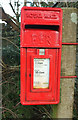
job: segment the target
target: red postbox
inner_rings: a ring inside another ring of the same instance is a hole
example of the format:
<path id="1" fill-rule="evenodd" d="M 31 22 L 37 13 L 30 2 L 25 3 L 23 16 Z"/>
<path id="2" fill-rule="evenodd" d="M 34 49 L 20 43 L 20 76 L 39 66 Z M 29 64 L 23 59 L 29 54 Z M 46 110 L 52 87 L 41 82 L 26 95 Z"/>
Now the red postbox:
<path id="1" fill-rule="evenodd" d="M 62 10 L 59 8 L 48 8 L 30 7 L 23 7 L 21 11 L 21 42 L 20 46 L 21 52 L 21 88 L 20 99 L 22 104 L 25 105 L 33 105 L 52 104 L 57 104 L 59 103 L 60 95 L 60 75 L 61 61 L 61 57 L 62 39 Z"/>

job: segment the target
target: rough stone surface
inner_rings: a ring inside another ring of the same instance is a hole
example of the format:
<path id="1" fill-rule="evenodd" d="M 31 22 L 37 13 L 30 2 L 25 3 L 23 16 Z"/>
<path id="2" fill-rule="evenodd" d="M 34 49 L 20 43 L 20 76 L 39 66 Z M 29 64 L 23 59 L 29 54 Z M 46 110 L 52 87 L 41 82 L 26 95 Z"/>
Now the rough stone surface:
<path id="1" fill-rule="evenodd" d="M 61 101 L 58 105 L 57 107 L 56 118 L 72 118 L 73 116 L 73 110 L 74 94 L 74 89 L 75 79 L 73 78 L 62 78 L 61 81 Z M 62 60 L 61 64 L 62 72 L 62 76 L 71 76 L 75 75 L 75 71 L 76 57 L 76 46 L 72 45 L 63 45 L 62 50 Z M 77 10 L 77 9 L 70 8 L 68 9 L 63 9 L 63 37 L 62 42 L 66 42 L 70 43 L 73 42 L 71 43 L 75 42 L 74 43 L 76 42 L 76 30 L 77 24 L 74 23 L 76 22 L 73 22 L 71 18 L 71 14 L 74 13 L 76 16 L 78 11 Z"/>

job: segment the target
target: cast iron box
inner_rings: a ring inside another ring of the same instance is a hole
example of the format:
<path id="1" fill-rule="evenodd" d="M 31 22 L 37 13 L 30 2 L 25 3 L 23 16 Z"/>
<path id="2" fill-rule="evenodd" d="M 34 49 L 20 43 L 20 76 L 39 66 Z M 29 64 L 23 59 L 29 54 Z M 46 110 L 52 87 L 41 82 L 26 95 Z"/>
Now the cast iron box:
<path id="1" fill-rule="evenodd" d="M 20 46 L 21 52 L 21 82 L 20 99 L 22 104 L 25 105 L 32 105 L 51 104 L 57 104 L 59 103 L 60 95 L 60 75 L 61 61 L 61 57 L 62 39 L 62 10 L 59 8 L 49 8 L 31 7 L 23 7 L 21 11 L 21 42 Z"/>

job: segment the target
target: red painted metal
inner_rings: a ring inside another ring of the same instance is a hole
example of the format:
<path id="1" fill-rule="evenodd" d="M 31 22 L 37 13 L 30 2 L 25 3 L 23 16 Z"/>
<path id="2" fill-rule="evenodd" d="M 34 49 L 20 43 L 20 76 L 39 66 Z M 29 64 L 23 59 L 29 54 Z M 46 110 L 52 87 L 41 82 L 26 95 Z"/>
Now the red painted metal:
<path id="1" fill-rule="evenodd" d="M 61 57 L 62 39 L 62 10 L 59 8 L 48 8 L 30 7 L 23 7 L 21 11 L 21 37 L 20 35 L 21 41 L 21 45 L 20 43 L 21 51 L 21 85 L 20 96 L 21 104 L 26 105 L 34 105 L 51 104 L 58 104 L 60 99 L 60 77 L 61 61 Z M 35 88 L 35 90 L 33 86 L 34 78 L 34 59 L 49 59 L 49 87 L 47 88 Z M 42 55 L 39 54 L 40 49 L 44 49 L 45 53 Z"/>
<path id="2" fill-rule="evenodd" d="M 62 43 L 62 45 L 78 45 L 78 43 Z"/>
<path id="3" fill-rule="evenodd" d="M 61 78 L 77 78 L 77 76 L 61 76 Z"/>

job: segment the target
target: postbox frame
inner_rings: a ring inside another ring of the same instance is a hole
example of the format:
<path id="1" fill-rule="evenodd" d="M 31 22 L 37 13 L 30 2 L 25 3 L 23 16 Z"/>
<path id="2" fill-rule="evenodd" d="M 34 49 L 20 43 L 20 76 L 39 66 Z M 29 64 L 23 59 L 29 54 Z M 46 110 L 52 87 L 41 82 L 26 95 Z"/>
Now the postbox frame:
<path id="1" fill-rule="evenodd" d="M 55 101 L 45 101 L 47 100 L 43 101 L 35 101 L 33 102 L 32 100 L 28 101 L 26 99 L 27 89 L 26 91 L 27 77 L 26 79 L 27 75 L 27 68 L 24 67 L 27 66 L 27 48 L 31 48 L 31 47 L 33 48 L 34 46 L 27 46 L 27 45 L 21 42 L 20 48 L 21 46 L 20 54 L 21 52 L 21 83 L 20 87 L 21 85 L 21 89 L 20 92 L 21 90 L 20 99 L 22 104 L 25 105 L 38 105 L 45 104 L 43 105 L 48 104 L 58 104 L 60 99 L 60 77 L 61 61 L 61 56 L 62 40 L 62 20 L 61 18 L 59 23 L 53 23 L 53 25 L 57 25 L 61 26 L 58 28 L 60 29 L 59 32 L 60 30 L 59 37 L 59 46 L 57 45 L 52 45 L 51 47 L 41 46 L 42 49 L 49 48 L 54 49 L 52 48 L 57 49 L 58 49 L 57 52 L 58 56 L 56 62 L 56 67 L 58 64 L 59 69 L 57 71 L 57 66 L 56 69 L 57 73 L 55 74 L 59 74 L 58 75 L 57 79 L 58 83 L 56 87 L 57 90 L 58 88 L 57 96 L 57 100 Z M 36 10 L 40 11 L 39 10 L 43 11 L 47 10 L 45 11 L 49 11 L 53 10 L 56 11 L 60 11 L 60 16 L 62 19 L 62 10 L 59 8 L 38 8 L 34 7 L 36 8 L 30 7 L 24 7 L 23 6 L 22 11 L 24 11 L 24 9 L 31 10 Z M 45 55 L 45 57 L 42 56 L 44 55 L 38 55 L 40 56 L 34 55 L 36 56 L 32 56 L 32 59 L 31 64 L 33 65 L 33 60 L 35 57 L 39 58 L 37 57 L 42 58 L 48 58 L 52 56 Z M 21 29 L 22 27 L 21 34 L 21 41 L 22 41 L 23 38 L 22 35 L 24 28 L 25 23 L 23 26 L 21 23 Z M 41 89 L 40 89 L 36 91 L 35 90 L 33 91 L 33 89 L 31 85 L 32 91 L 33 93 L 35 91 L 35 92 L 39 91 L 38 92 L 42 90 L 42 92 L 46 91 L 46 89 L 43 90 Z M 39 48 L 39 46 L 35 46 L 35 47 L 35 48 Z M 32 66 L 31 72 L 32 71 L 33 71 L 33 68 Z M 33 73 L 34 72 L 32 72 L 32 77 L 33 75 Z M 23 19 L 21 22 L 23 23 Z M 34 22 L 33 24 L 35 24 Z M 50 59 L 52 59 L 51 57 Z M 22 13 L 23 15 L 23 12 Z"/>

